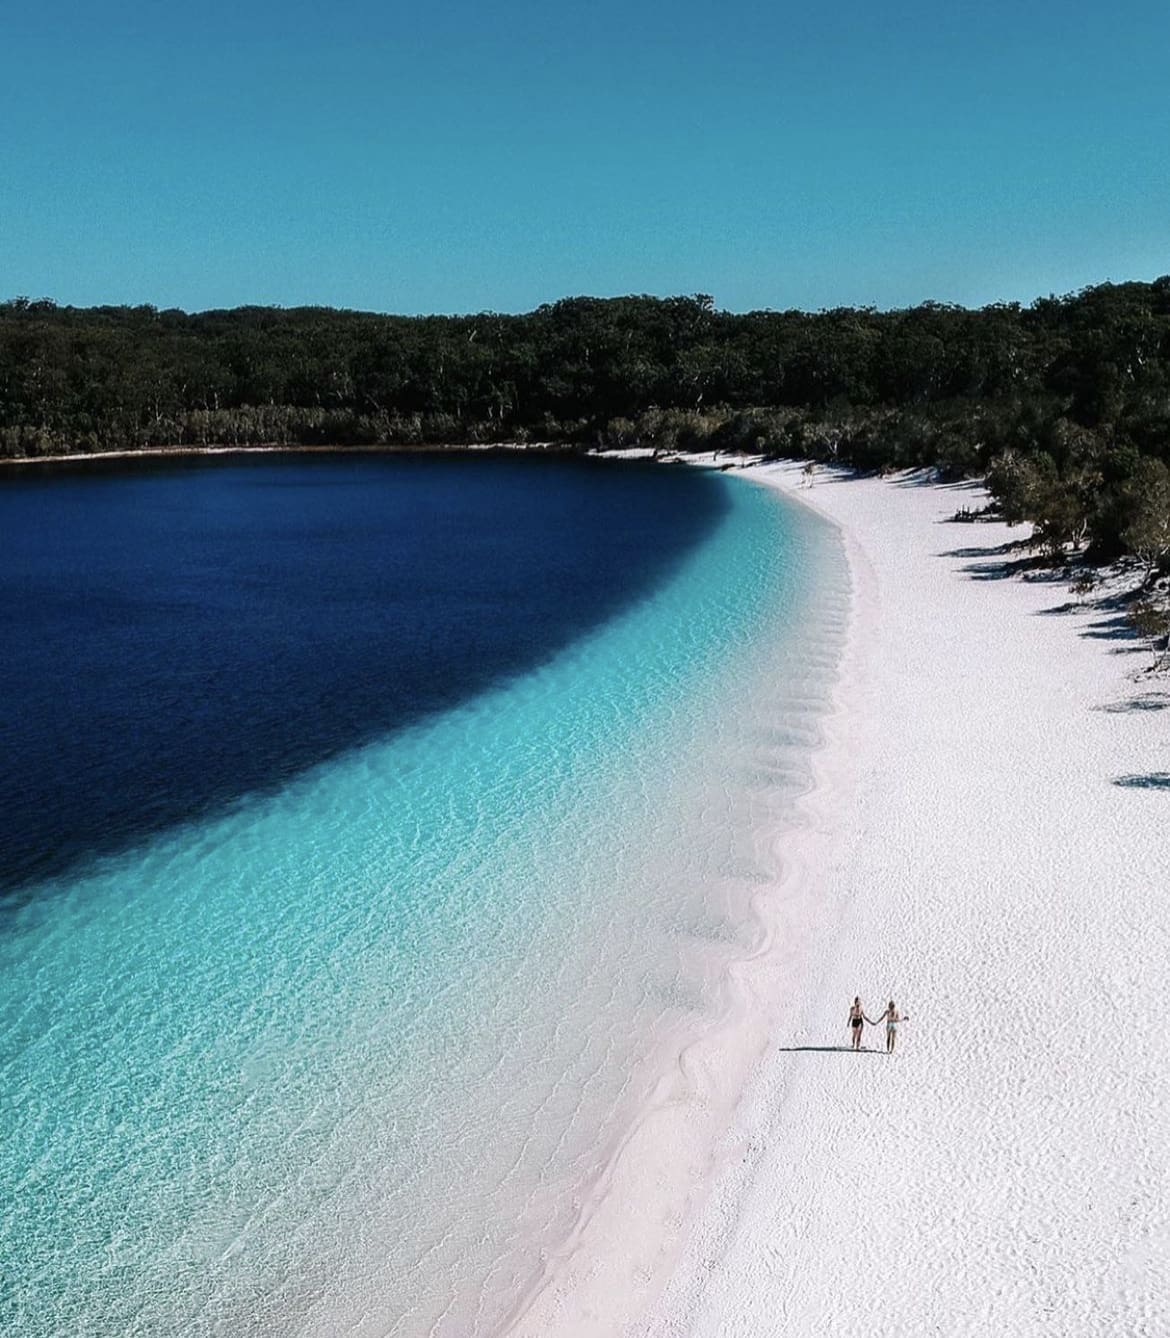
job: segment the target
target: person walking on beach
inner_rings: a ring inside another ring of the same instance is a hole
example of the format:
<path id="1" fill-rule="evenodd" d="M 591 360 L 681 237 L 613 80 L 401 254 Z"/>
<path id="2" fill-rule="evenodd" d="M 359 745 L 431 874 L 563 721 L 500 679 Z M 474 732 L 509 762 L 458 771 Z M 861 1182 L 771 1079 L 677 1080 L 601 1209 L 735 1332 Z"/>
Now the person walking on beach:
<path id="1" fill-rule="evenodd" d="M 897 1028 L 899 1022 L 907 1019 L 898 1012 L 894 1001 L 890 1000 L 885 1011 L 877 1021 L 884 1020 L 886 1025 L 886 1046 L 888 1054 L 892 1054 L 895 1048 Z"/>
<path id="2" fill-rule="evenodd" d="M 852 1049 L 856 1051 L 860 1050 L 864 1023 L 869 1020 L 865 1017 L 859 997 L 856 996 L 850 1009 L 848 1022 L 852 1039 Z"/>

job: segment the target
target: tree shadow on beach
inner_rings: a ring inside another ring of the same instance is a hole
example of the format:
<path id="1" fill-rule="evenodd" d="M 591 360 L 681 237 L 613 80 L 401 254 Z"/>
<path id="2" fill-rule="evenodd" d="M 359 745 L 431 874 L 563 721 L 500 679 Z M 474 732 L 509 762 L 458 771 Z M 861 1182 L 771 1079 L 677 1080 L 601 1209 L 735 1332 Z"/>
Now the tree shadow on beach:
<path id="1" fill-rule="evenodd" d="M 1130 698 L 1104 704 L 1093 708 L 1097 711 L 1113 714 L 1119 714 L 1135 712 L 1151 712 L 1170 709 L 1170 693 L 1153 691 L 1138 694 Z"/>
<path id="2" fill-rule="evenodd" d="M 1038 617 L 1055 617 L 1077 615 L 1101 615 L 1079 627 L 1078 635 L 1086 639 L 1120 643 L 1110 648 L 1112 654 L 1146 654 L 1150 648 L 1149 638 L 1141 633 L 1132 621 L 1131 610 L 1141 597 L 1141 588 L 1128 586 L 1119 590 L 1114 589 L 1098 595 L 1069 600 L 1035 612 Z M 1160 709 L 1156 704 L 1139 705 L 1136 697 L 1132 709 Z M 1111 709 L 1120 710 L 1129 708 L 1119 706 Z M 1066 571 L 1064 575 L 1066 579 L 1072 574 Z"/>
<path id="3" fill-rule="evenodd" d="M 1017 539 L 994 545 L 980 546 L 965 546 L 939 552 L 939 557 L 969 560 L 962 570 L 973 580 L 1009 580 L 1017 577 L 1030 582 L 1047 583 L 1069 580 L 1067 572 L 1061 568 L 1054 568 L 1048 558 L 1036 552 L 1028 539 Z"/>
<path id="4" fill-rule="evenodd" d="M 1120 642 L 1125 643 L 1111 648 L 1111 653 L 1116 654 L 1143 653 L 1149 651 L 1148 638 L 1142 636 L 1126 614 L 1119 613 L 1093 622 L 1080 629 L 1079 635 L 1087 639 Z"/>
<path id="5" fill-rule="evenodd" d="M 982 558 L 1003 557 L 1011 553 L 1017 553 L 1022 551 L 1027 547 L 1022 541 L 1015 540 L 996 545 L 985 546 L 977 545 L 966 546 L 944 551 L 938 555 L 943 557 L 968 559 L 973 558 Z"/>
<path id="6" fill-rule="evenodd" d="M 942 479 L 936 470 L 926 468 L 898 471 L 893 474 L 884 474 L 874 469 L 865 469 L 829 461 L 817 461 L 813 477 L 816 486 L 827 483 L 846 484 L 865 480 L 882 479 L 894 487 L 905 489 L 914 488 L 934 488 L 940 491 L 964 493 L 983 489 L 982 480 L 965 478 L 955 479 Z M 765 464 L 772 462 L 766 457 L 759 462 Z"/>
<path id="7" fill-rule="evenodd" d="M 1141 587 L 1127 586 L 1119 590 L 1115 588 L 1069 600 L 1035 611 L 1035 617 L 1056 617 L 1077 615 L 1100 615 L 1080 628 L 1077 634 L 1086 639 L 1118 642 L 1109 653 L 1121 655 L 1146 653 L 1150 640 L 1141 634 L 1132 621 L 1130 611 L 1141 596 Z M 984 559 L 967 563 L 963 570 L 973 580 L 1003 580 L 1018 578 L 1033 584 L 1071 584 L 1084 569 L 1076 565 L 1053 566 L 1050 558 L 1031 550 L 1030 541 L 1021 539 L 983 548 L 970 546 L 946 550 L 938 555 L 945 558 Z"/>
<path id="8" fill-rule="evenodd" d="M 1018 578 L 1030 583 L 1041 584 L 1062 582 L 1068 580 L 1064 573 L 1051 569 L 1042 557 L 1028 556 L 1010 560 L 989 561 L 969 563 L 963 570 L 972 580 L 997 581 Z"/>
<path id="9" fill-rule="evenodd" d="M 1128 774 L 1113 778 L 1113 784 L 1122 788 L 1139 789 L 1153 789 L 1170 791 L 1170 773 L 1164 772 L 1149 772 L 1151 773 Z"/>
<path id="10" fill-rule="evenodd" d="M 955 492 L 968 492 L 980 489 L 984 486 L 982 480 L 965 478 L 957 479 L 943 479 L 932 469 L 917 469 L 893 478 L 893 486 L 900 488 L 934 487 L 940 491 Z"/>

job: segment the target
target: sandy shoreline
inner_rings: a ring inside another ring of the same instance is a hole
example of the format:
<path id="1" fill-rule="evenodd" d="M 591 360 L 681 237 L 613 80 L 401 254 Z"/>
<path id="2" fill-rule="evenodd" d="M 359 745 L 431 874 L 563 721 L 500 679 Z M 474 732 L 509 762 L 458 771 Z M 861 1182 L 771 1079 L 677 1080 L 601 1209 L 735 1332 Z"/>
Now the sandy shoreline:
<path id="1" fill-rule="evenodd" d="M 116 461 L 142 462 L 160 458 L 165 459 L 277 454 L 292 455 L 387 455 L 525 452 L 556 454 L 573 454 L 573 449 L 552 443 L 507 443 L 461 444 L 360 445 L 350 446 L 328 445 L 224 445 L 157 447 L 138 450 L 122 450 L 27 457 L 0 456 L 0 467 L 22 467 Z"/>
<path id="2" fill-rule="evenodd" d="M 846 535 L 857 603 L 836 715 L 821 759 L 820 830 L 803 835 L 799 859 L 814 917 L 790 1002 L 774 1017 L 769 1047 L 719 1147 L 708 1194 L 648 1318 L 624 1330 L 651 1338 L 691 1335 L 1162 1334 L 1170 1330 L 1170 1066 L 1161 1049 L 1163 973 L 1170 956 L 1170 682 L 1133 677 L 1152 657 L 1115 615 L 1077 602 L 1062 581 L 1003 579 L 1001 545 L 1021 534 L 998 524 L 943 524 L 972 494 L 972 486 L 938 487 L 914 478 L 819 481 L 804 491 L 798 465 L 752 471 L 834 519 Z M 843 1052 L 847 1004 L 858 991 L 872 1017 L 892 995 L 909 1018 L 892 1061 L 872 1029 L 862 1057 Z"/>
<path id="3" fill-rule="evenodd" d="M 480 443 L 432 443 L 341 445 L 309 445 L 287 444 L 177 446 L 93 452 L 78 452 L 40 456 L 0 456 L 0 467 L 48 467 L 81 463 L 118 461 L 141 462 L 156 459 L 215 457 L 246 455 L 392 455 L 530 453 L 539 455 L 626 460 L 656 460 L 668 464 L 693 463 L 710 466 L 717 462 L 711 452 L 695 454 L 660 451 L 650 447 L 615 449 L 584 448 L 571 442 L 520 442 L 504 441 Z M 718 459 L 719 467 L 734 468 L 741 457 L 723 456 Z"/>

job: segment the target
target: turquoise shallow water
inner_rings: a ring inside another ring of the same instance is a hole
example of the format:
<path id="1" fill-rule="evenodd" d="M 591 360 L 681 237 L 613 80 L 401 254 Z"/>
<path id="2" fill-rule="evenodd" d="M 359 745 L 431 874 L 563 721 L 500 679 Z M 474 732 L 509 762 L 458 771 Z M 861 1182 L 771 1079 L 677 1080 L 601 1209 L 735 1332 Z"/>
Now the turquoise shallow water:
<path id="1" fill-rule="evenodd" d="M 777 871 L 771 835 L 804 780 L 845 617 L 845 565 L 833 530 L 748 482 L 725 478 L 727 515 L 661 586 L 538 668 L 446 712 L 351 751 L 228 813 L 163 833 L 21 904 L 0 944 L 0 1035 L 6 1136 L 0 1158 L 0 1332 L 15 1334 L 489 1333 L 533 1277 L 680 1040 L 719 1014 L 727 963 L 751 950 L 761 931 L 749 902 Z"/>

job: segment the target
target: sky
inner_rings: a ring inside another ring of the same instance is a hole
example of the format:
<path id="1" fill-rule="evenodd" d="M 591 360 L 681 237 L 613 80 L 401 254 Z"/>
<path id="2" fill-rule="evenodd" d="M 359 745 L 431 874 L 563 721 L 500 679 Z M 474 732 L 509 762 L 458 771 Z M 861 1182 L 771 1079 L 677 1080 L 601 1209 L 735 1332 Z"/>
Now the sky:
<path id="1" fill-rule="evenodd" d="M 0 0 L 0 298 L 21 295 L 73 304 L 142 303 L 193 310 L 244 304 L 321 304 L 402 313 L 520 311 L 569 295 L 709 293 L 726 310 L 1021 300 L 1170 271 L 1170 3 L 1070 0 L 892 1 L 604 0 L 312 0 L 205 0 L 197 6 L 169 0 Z"/>

